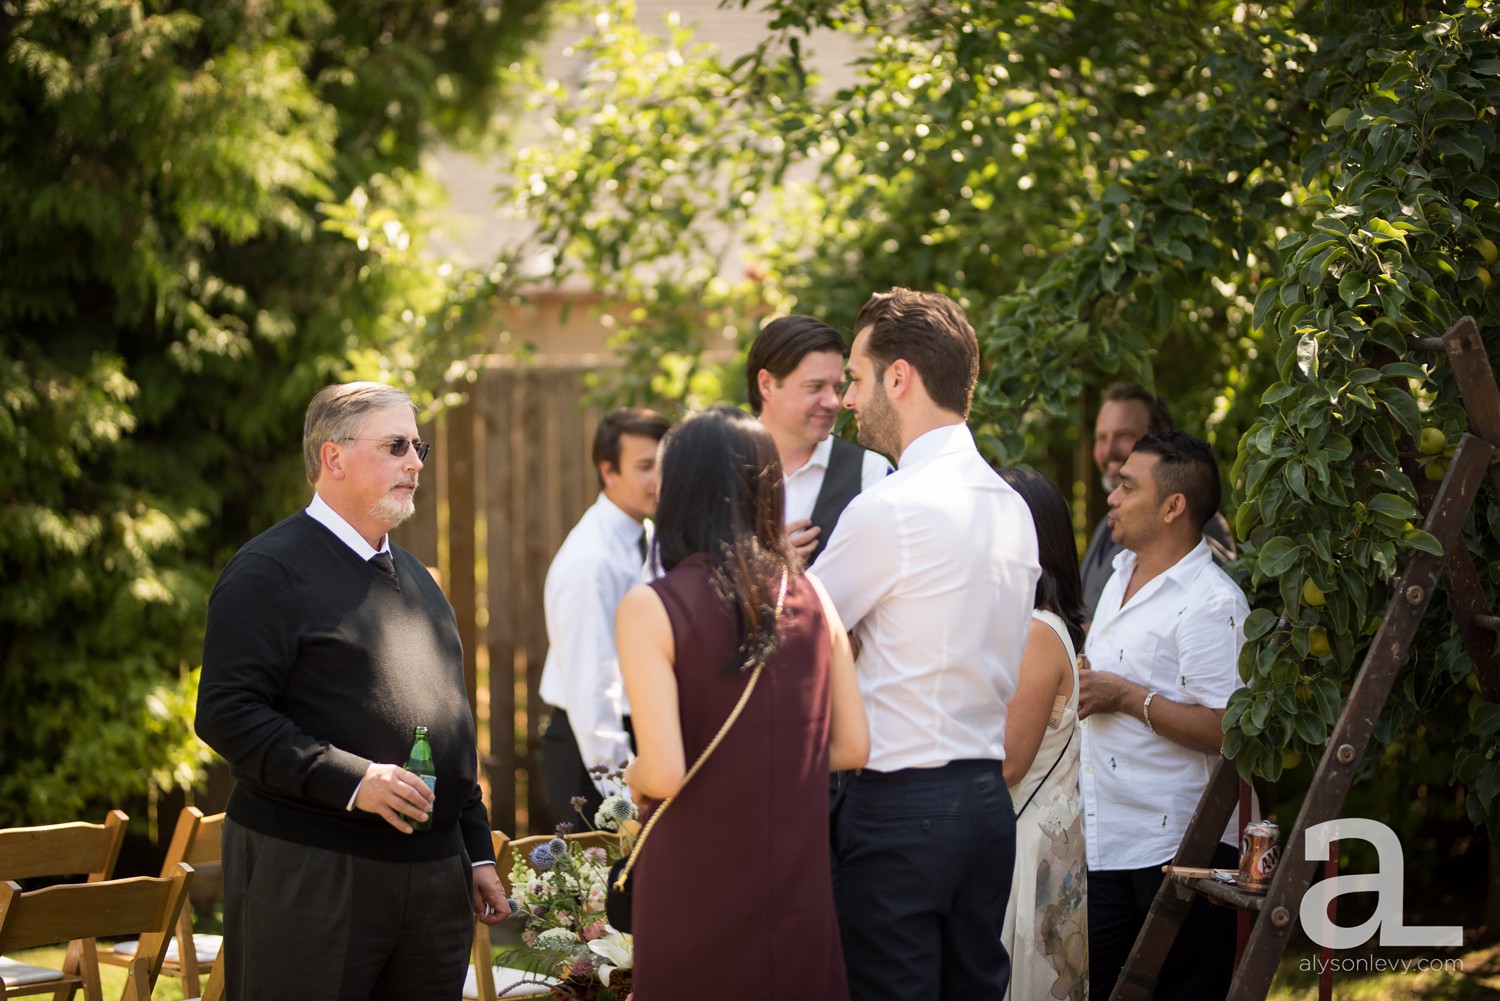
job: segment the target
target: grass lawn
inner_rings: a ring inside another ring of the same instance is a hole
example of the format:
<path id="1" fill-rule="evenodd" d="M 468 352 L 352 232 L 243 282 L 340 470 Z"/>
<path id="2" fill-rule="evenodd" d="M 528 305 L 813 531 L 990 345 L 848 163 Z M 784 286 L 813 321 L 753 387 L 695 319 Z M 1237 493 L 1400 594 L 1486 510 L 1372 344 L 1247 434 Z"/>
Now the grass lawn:
<path id="1" fill-rule="evenodd" d="M 63 961 L 65 953 L 64 945 L 9 953 L 8 958 L 39 966 L 58 968 Z M 101 964 L 100 976 L 103 997 L 108 1001 L 120 998 L 124 989 L 127 971 L 123 967 Z M 184 1001 L 181 981 L 163 976 L 158 979 L 153 995 L 153 1001 Z M 202 981 L 206 985 L 206 974 Z M 82 997 L 81 993 L 74 997 Z"/>

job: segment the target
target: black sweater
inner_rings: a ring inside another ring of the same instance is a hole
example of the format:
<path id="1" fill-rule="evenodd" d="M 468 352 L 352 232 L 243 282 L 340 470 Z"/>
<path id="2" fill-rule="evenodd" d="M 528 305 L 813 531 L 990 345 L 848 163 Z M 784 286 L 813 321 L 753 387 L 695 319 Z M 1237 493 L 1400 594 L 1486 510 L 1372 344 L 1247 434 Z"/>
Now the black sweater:
<path id="1" fill-rule="evenodd" d="M 362 560 L 343 541 L 304 512 L 291 516 L 246 544 L 227 564 L 210 597 L 195 728 L 200 737 L 228 761 L 237 782 L 226 809 L 233 820 L 262 834 L 328 850 L 389 861 L 430 861 L 466 852 L 472 861 L 493 859 L 488 820 L 477 783 L 477 750 L 454 611 L 421 562 L 393 546 L 397 581 Z M 417 725 L 427 726 L 438 778 L 431 830 L 406 836 L 375 814 L 345 809 L 370 762 L 404 763 Z"/>

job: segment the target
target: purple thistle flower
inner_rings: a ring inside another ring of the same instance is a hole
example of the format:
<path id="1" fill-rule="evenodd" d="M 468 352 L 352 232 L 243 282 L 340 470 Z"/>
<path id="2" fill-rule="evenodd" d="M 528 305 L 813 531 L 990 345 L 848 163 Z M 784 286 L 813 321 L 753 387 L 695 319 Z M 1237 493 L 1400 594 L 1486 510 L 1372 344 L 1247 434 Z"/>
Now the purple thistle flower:
<path id="1" fill-rule="evenodd" d="M 553 853 L 550 848 L 550 843 L 539 845 L 530 852 L 529 859 L 532 866 L 538 873 L 544 873 L 553 868 L 554 862 Z"/>
<path id="2" fill-rule="evenodd" d="M 561 837 L 555 837 L 547 843 L 551 855 L 556 859 L 563 856 L 567 850 L 567 842 Z"/>

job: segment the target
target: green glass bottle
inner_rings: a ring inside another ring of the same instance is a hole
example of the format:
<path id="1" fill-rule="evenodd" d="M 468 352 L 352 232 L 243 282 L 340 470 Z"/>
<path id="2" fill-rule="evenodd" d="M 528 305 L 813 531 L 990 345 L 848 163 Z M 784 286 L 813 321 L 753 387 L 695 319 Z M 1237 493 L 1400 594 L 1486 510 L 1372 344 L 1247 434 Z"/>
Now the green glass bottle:
<path id="1" fill-rule="evenodd" d="M 414 731 L 414 742 L 404 767 L 421 778 L 426 785 L 435 793 L 437 783 L 431 748 L 427 736 L 427 727 L 417 726 Z M 428 820 L 422 821 L 407 817 L 414 831 L 425 831 L 431 828 L 432 809 L 428 809 Z"/>

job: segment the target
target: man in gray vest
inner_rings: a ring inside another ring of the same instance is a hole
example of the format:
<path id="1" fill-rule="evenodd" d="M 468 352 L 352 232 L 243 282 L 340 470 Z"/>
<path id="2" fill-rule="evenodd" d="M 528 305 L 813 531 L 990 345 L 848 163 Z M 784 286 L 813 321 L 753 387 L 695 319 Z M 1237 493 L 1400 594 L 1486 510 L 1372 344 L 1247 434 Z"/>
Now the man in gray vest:
<path id="1" fill-rule="evenodd" d="M 830 434 L 841 409 L 840 393 L 844 364 L 844 342 L 832 327 L 810 316 L 794 315 L 775 319 L 764 326 L 749 349 L 746 365 L 747 395 L 752 408 L 775 441 L 783 468 L 787 527 L 794 545 L 806 565 L 811 565 L 825 547 L 844 508 L 860 491 L 881 480 L 891 469 L 883 457 Z"/>

